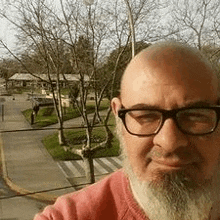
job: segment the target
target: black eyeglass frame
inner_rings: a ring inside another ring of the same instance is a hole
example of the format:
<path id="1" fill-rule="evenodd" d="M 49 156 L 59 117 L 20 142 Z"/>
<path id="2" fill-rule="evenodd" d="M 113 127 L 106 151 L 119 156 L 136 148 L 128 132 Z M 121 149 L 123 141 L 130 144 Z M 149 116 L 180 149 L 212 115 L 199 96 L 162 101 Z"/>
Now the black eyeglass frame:
<path id="1" fill-rule="evenodd" d="M 123 107 L 122 108 L 118 110 L 118 117 L 121 118 L 122 121 L 125 127 L 128 132 L 129 133 L 136 136 L 141 136 L 145 137 L 155 135 L 160 131 L 163 126 L 164 122 L 167 120 L 165 119 L 171 118 L 173 119 L 179 130 L 185 134 L 196 136 L 200 136 L 209 134 L 214 132 L 218 125 L 220 118 L 220 105 L 218 106 L 209 106 L 189 107 L 185 107 L 177 109 L 169 110 L 162 109 L 142 108 L 131 108 L 127 109 Z M 179 111 L 187 110 L 191 110 L 189 109 L 210 109 L 215 111 L 217 116 L 217 118 L 216 123 L 214 127 L 210 132 L 206 132 L 201 134 L 196 134 L 183 130 L 179 124 L 176 116 Z M 160 125 L 156 131 L 154 133 L 150 134 L 137 134 L 130 131 L 127 127 L 125 120 L 125 116 L 127 112 L 132 111 L 141 111 L 139 110 L 144 110 L 157 111 L 161 113 L 162 113 L 162 121 Z"/>

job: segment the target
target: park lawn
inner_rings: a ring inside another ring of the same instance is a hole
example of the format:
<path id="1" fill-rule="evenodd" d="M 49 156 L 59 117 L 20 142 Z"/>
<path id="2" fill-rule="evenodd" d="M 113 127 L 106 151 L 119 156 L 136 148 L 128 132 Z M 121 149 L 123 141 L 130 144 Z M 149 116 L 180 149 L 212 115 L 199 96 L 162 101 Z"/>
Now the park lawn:
<path id="1" fill-rule="evenodd" d="M 58 122 L 56 113 L 53 107 L 43 107 L 42 109 L 41 107 L 36 117 L 35 118 L 34 124 L 32 124 L 32 127 L 35 128 L 40 128 L 54 124 Z M 80 115 L 80 113 L 75 109 L 71 107 L 69 107 L 64 109 L 64 121 L 67 120 L 81 116 Z M 31 124 L 31 114 L 33 110 L 31 109 L 27 109 L 22 112 L 28 122 Z M 94 102 L 88 102 L 87 109 L 88 114 L 91 113 L 92 113 L 95 111 Z M 103 110 L 108 109 L 109 107 L 109 101 L 107 100 L 103 100 L 100 107 L 100 111 Z"/>
<path id="2" fill-rule="evenodd" d="M 53 134 L 45 137 L 42 141 L 45 147 L 52 157 L 56 160 L 72 160 L 81 159 L 81 157 L 77 155 L 70 152 L 66 152 L 59 144 L 58 139 L 58 133 L 56 132 Z M 40 109 L 36 117 L 34 125 L 31 125 L 35 128 L 39 128 L 53 124 L 57 122 L 57 118 L 53 107 L 45 107 Z M 80 149 L 82 146 L 86 138 L 85 132 L 85 128 L 78 128 L 76 129 L 70 129 L 72 130 L 66 129 L 64 132 L 67 142 L 67 143 L 76 148 Z M 120 150 L 118 138 L 114 137 L 111 148 L 105 148 L 98 151 L 93 155 L 94 158 L 101 157 L 116 156 L 120 156 Z M 92 147 L 99 143 L 105 140 L 105 132 L 102 126 L 94 128 L 92 140 Z M 76 110 L 72 108 L 66 108 L 65 113 L 64 120 L 75 118 L 80 116 Z M 114 135 L 115 124 L 115 120 L 112 114 L 109 120 L 109 125 Z M 32 109 L 28 109 L 22 112 L 26 118 L 30 123 L 31 117 Z M 102 102 L 100 110 L 108 109 L 110 103 L 106 100 Z M 94 103 L 90 102 L 87 106 L 88 113 L 94 112 Z"/>
<path id="3" fill-rule="evenodd" d="M 59 144 L 58 141 L 58 137 L 57 132 L 53 134 L 48 136 L 43 139 L 43 143 L 46 148 L 54 160 L 72 160 L 81 159 L 81 157 L 70 152 L 66 152 Z M 75 148 L 79 149 L 81 148 L 86 137 L 85 130 L 86 129 L 80 128 L 81 129 L 77 128 L 77 129 L 66 130 L 65 135 L 67 142 L 68 143 Z M 118 156 L 120 155 L 120 150 L 118 138 L 114 137 L 111 148 L 105 148 L 96 152 L 93 156 L 95 158 L 101 157 Z M 94 146 L 105 139 L 105 132 L 103 127 L 95 127 L 93 133 L 92 142 L 92 146 Z M 115 127 L 115 126 L 111 125 L 110 127 L 113 132 Z M 114 120 L 112 116 L 110 122 Z"/>

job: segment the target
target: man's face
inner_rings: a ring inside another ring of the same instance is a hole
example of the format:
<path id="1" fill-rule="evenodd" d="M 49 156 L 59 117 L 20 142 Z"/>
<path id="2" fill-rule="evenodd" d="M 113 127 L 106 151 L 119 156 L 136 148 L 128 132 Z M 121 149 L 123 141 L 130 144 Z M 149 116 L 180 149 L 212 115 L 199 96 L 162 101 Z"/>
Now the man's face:
<path id="1" fill-rule="evenodd" d="M 159 184 L 164 182 L 164 174 L 171 173 L 179 173 L 183 172 L 185 176 L 195 183 L 200 184 L 210 179 L 213 175 L 218 164 L 220 151 L 219 140 L 220 142 L 219 128 L 212 134 L 201 136 L 193 136 L 182 133 L 178 128 L 173 119 L 169 118 L 165 122 L 158 134 L 147 137 L 134 136 L 127 132 L 123 126 L 122 131 L 122 135 L 124 142 L 127 156 L 133 171 L 140 181 L 153 182 Z M 202 64 L 197 65 L 195 69 L 181 61 L 177 64 L 166 65 L 164 62 L 162 66 L 142 63 L 141 68 L 133 66 L 132 70 L 138 69 L 136 73 L 129 73 L 123 85 L 121 99 L 116 101 L 113 105 L 116 113 L 122 104 L 126 108 L 131 108 L 135 106 L 155 108 L 170 110 L 189 106 L 212 105 L 216 105 L 218 100 L 217 91 L 217 86 L 213 84 L 213 80 Z"/>

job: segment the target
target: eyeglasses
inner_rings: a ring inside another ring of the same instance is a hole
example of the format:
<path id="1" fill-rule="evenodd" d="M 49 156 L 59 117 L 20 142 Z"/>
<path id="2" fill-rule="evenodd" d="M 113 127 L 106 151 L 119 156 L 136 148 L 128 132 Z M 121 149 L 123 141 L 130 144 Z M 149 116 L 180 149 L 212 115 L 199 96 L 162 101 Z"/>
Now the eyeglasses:
<path id="1" fill-rule="evenodd" d="M 162 127 L 166 119 L 171 118 L 174 120 L 177 126 L 183 133 L 193 135 L 203 135 L 211 133 L 215 130 L 218 124 L 220 117 L 220 106 L 212 106 L 208 107 L 189 107 L 171 110 L 151 109 L 127 109 L 123 108 L 118 111 L 118 117 L 121 118 L 126 129 L 130 134 L 138 136 L 149 136 L 154 135 L 158 133 Z"/>

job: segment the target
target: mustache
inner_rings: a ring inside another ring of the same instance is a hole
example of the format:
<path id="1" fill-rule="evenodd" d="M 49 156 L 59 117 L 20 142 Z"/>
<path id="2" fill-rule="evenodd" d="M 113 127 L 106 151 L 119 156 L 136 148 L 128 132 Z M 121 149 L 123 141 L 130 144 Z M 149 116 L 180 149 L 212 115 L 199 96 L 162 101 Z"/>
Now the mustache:
<path id="1" fill-rule="evenodd" d="M 155 158 L 162 159 L 166 159 L 170 158 L 175 159 L 186 161 L 191 160 L 189 161 L 199 162 L 201 162 L 200 163 L 204 161 L 204 159 L 200 153 L 196 150 L 192 148 L 190 150 L 190 146 L 186 146 L 188 147 L 180 147 L 175 150 L 171 152 L 168 152 L 161 147 L 157 148 L 156 147 L 152 148 L 150 152 L 147 154 L 146 159 Z"/>

